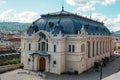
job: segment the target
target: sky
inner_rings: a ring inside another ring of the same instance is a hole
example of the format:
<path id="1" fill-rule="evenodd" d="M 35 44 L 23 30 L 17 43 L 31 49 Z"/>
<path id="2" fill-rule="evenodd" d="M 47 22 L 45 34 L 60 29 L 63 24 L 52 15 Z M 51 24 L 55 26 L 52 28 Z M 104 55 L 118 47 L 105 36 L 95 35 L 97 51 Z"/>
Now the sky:
<path id="1" fill-rule="evenodd" d="M 39 18 L 41 14 L 45 14 L 59 11 L 61 10 L 62 2 L 62 0 L 0 0 L 0 22 L 16 22 L 31 23 L 35 20 Z M 95 20 L 102 22 L 108 27 L 110 31 L 115 31 L 120 30 L 120 0 L 63 0 L 64 10 L 73 13 L 77 13 L 79 15 L 84 16 L 90 18 L 90 15 L 92 19 Z"/>

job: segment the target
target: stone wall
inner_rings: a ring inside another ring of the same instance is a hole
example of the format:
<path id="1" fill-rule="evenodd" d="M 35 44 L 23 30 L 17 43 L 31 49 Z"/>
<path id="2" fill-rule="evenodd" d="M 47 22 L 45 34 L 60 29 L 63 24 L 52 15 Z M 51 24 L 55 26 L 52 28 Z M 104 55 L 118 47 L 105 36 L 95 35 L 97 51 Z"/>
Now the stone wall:
<path id="1" fill-rule="evenodd" d="M 19 68 L 21 65 L 22 64 L 14 64 L 12 65 L 0 66 L 0 73 L 4 72 L 15 69 Z"/>

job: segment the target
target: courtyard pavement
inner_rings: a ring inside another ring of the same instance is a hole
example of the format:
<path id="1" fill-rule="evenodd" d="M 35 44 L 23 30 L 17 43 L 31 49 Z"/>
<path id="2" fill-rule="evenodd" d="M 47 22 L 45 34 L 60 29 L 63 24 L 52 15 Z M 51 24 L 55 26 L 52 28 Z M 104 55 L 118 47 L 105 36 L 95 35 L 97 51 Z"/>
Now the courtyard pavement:
<path id="1" fill-rule="evenodd" d="M 0 80 L 46 80 L 37 75 L 37 73 L 34 73 L 34 72 L 21 69 L 17 69 L 12 71 L 11 71 L 1 74 L 0 75 Z"/>
<path id="2" fill-rule="evenodd" d="M 34 72 L 21 69 L 17 69 L 12 71 L 11 71 L 0 74 L 0 80 L 100 80 L 100 72 L 97 72 L 93 69 L 91 69 L 79 75 L 70 75 L 66 74 L 60 75 L 49 73 L 44 73 L 46 76 L 46 78 L 43 78 L 37 75 L 39 74 Z M 102 80 L 120 80 L 120 55 L 115 55 L 117 56 L 114 56 L 106 67 L 103 67 L 103 76 Z"/>

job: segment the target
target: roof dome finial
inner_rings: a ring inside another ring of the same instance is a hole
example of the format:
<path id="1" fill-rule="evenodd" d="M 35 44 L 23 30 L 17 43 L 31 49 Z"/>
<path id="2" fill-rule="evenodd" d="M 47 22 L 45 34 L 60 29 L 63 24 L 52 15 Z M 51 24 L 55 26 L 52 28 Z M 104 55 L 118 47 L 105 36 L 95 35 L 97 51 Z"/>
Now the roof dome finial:
<path id="1" fill-rule="evenodd" d="M 62 6 L 62 11 L 64 11 L 64 6 Z"/>

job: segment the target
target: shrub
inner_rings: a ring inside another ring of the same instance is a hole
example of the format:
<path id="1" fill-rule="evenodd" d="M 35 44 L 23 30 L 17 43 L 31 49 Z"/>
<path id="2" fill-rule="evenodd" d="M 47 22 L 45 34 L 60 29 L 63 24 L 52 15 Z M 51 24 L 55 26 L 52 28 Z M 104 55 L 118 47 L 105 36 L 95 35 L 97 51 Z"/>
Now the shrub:
<path id="1" fill-rule="evenodd" d="M 20 63 L 20 59 L 16 58 L 9 60 L 4 60 L 4 61 L 0 63 L 0 66 L 13 64 L 19 64 Z"/>

